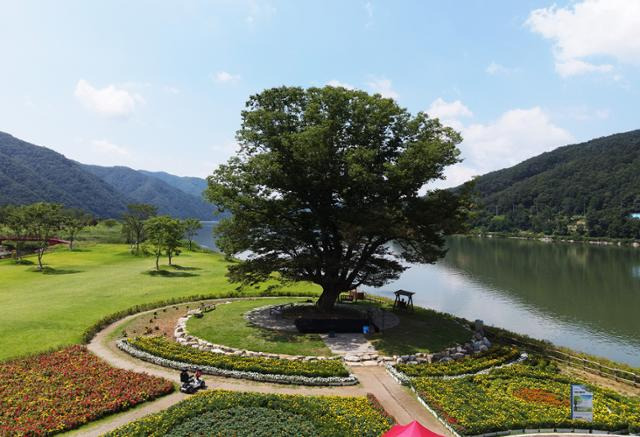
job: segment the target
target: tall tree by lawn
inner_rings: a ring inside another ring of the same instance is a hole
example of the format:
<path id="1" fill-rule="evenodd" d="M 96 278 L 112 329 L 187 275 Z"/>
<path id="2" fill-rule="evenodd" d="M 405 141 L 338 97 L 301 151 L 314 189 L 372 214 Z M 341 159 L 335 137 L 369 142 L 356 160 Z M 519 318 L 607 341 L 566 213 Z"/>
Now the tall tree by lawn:
<path id="1" fill-rule="evenodd" d="M 92 216 L 79 209 L 65 209 L 62 214 L 63 226 L 67 238 L 69 242 L 69 249 L 73 251 L 73 245 L 78 233 L 83 229 L 90 225 L 94 220 Z"/>
<path id="2" fill-rule="evenodd" d="M 185 237 L 187 238 L 189 246 L 189 251 L 192 251 L 192 242 L 194 237 L 197 233 L 202 227 L 201 222 L 197 219 L 191 218 L 189 219 L 184 219 L 183 223 L 185 231 Z"/>
<path id="3" fill-rule="evenodd" d="M 45 252 L 49 245 L 49 239 L 55 237 L 58 232 L 63 228 L 63 205 L 39 202 L 22 207 L 26 222 L 26 234 L 37 241 L 38 247 L 36 251 L 38 263 L 38 270 L 42 271 L 43 267 L 42 260 Z"/>
<path id="4" fill-rule="evenodd" d="M 180 241 L 184 233 L 184 228 L 181 222 L 168 216 L 158 216 L 147 219 L 144 225 L 146 234 L 149 242 L 152 248 L 155 259 L 156 270 L 160 271 L 159 264 L 159 259 L 164 252 L 168 255 L 169 265 L 172 265 L 172 257 L 177 253 L 180 245 Z"/>
<path id="5" fill-rule="evenodd" d="M 319 284 L 323 291 L 317 303 L 320 310 L 331 310 L 340 293 L 361 285 L 379 286 L 398 277 L 405 268 L 401 262 L 432 263 L 444 255 L 445 235 L 459 229 L 466 215 L 462 197 L 448 191 L 430 190 L 423 196 L 418 192 L 428 182 L 441 178 L 445 167 L 458 162 L 460 134 L 422 113 L 413 116 L 390 99 L 357 91 L 334 87 L 304 89 L 281 86 L 250 97 L 242 114 L 242 125 L 237 135 L 240 146 L 239 154 L 217 169 L 208 179 L 207 198 L 222 209 L 232 213 L 217 226 L 217 244 L 226 255 L 231 256 L 247 251 L 252 255 L 230 266 L 228 274 L 232 281 L 251 284 L 267 279 L 276 271 L 281 280 L 304 280 Z"/>
<path id="6" fill-rule="evenodd" d="M 157 209 L 155 206 L 146 204 L 131 204 L 127 206 L 128 212 L 123 217 L 124 221 L 123 230 L 127 237 L 128 242 L 132 243 L 132 250 L 137 254 L 139 253 L 140 245 L 145 239 L 145 220 L 146 220 L 157 215 Z"/>

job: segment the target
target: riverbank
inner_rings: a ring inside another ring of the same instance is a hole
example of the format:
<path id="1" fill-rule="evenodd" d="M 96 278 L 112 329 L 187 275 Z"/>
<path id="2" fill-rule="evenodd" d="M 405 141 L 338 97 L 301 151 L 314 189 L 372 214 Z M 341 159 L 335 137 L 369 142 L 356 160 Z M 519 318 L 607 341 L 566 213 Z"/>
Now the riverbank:
<path id="1" fill-rule="evenodd" d="M 632 239 L 623 239 L 602 237 L 572 236 L 538 234 L 523 232 L 514 233 L 498 232 L 471 232 L 466 234 L 461 234 L 458 236 L 468 237 L 491 238 L 503 238 L 519 240 L 525 240 L 545 242 L 577 243 L 597 245 L 640 248 L 640 240 Z"/>

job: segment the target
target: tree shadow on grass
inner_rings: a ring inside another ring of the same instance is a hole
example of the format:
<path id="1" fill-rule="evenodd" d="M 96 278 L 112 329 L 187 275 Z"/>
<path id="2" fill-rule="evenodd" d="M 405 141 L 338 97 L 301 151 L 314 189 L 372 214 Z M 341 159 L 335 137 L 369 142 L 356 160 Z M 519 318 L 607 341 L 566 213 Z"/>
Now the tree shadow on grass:
<path id="1" fill-rule="evenodd" d="M 202 270 L 201 268 L 195 267 L 180 266 L 180 265 L 173 264 L 171 267 L 172 267 L 176 270 L 183 271 L 187 271 Z"/>
<path id="2" fill-rule="evenodd" d="M 48 266 L 44 266 L 42 271 L 35 267 L 28 270 L 28 271 L 48 275 L 60 275 L 80 273 L 84 270 L 66 269 L 57 269 Z"/>
<path id="3" fill-rule="evenodd" d="M 280 331 L 264 329 L 261 329 L 257 336 L 264 340 L 268 342 L 295 343 L 301 343 L 306 341 L 310 338 L 320 340 L 320 337 L 313 334 L 309 334 L 305 335 L 293 332 Z"/>
<path id="4" fill-rule="evenodd" d="M 21 260 L 16 260 L 13 262 L 17 265 L 34 265 L 35 263 L 35 262 L 30 260 L 24 259 L 19 259 Z"/>
<path id="5" fill-rule="evenodd" d="M 199 276 L 199 274 L 192 273 L 180 271 L 176 272 L 165 270 L 152 270 L 141 273 L 154 277 L 180 278 L 191 277 Z"/>

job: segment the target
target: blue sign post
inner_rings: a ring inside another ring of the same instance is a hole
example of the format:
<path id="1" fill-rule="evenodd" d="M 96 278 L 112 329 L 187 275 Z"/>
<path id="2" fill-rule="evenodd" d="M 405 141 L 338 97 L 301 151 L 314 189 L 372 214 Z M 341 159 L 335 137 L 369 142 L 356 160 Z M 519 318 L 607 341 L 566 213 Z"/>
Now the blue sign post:
<path id="1" fill-rule="evenodd" d="M 584 420 L 589 422 L 593 421 L 593 393 L 587 390 L 586 386 L 580 385 L 571 385 L 571 409 L 572 419 Z"/>

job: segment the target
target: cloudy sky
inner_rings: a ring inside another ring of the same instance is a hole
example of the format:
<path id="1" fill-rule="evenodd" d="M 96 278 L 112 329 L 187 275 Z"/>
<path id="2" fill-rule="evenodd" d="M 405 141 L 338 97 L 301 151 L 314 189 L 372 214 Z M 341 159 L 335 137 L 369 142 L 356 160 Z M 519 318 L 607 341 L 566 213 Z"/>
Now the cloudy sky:
<path id="1" fill-rule="evenodd" d="M 248 96 L 265 88 L 282 85 L 317 86 L 328 84 L 359 88 L 394 98 L 411 112 L 426 111 L 463 133 L 462 155 L 464 162 L 448 170 L 445 186 L 455 185 L 475 175 L 508 166 L 558 146 L 640 127 L 640 0 L 520 1 L 505 0 L 411 1 L 241 1 L 58 1 L 0 0 L 0 130 L 86 163 L 168 171 L 180 175 L 205 176 L 234 153 L 239 114 Z"/>

